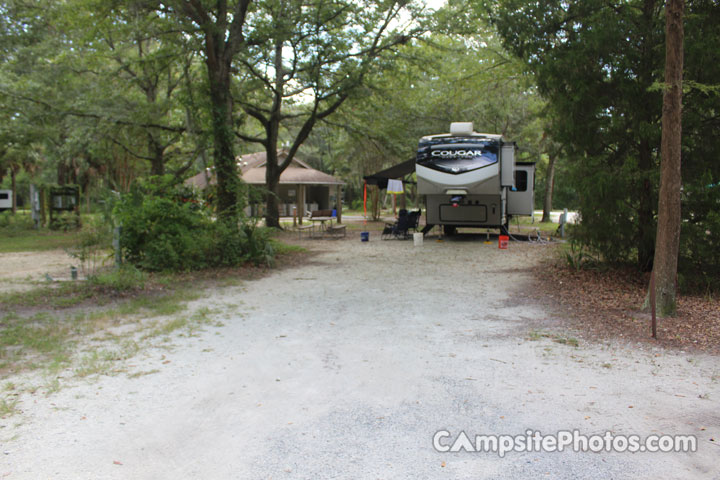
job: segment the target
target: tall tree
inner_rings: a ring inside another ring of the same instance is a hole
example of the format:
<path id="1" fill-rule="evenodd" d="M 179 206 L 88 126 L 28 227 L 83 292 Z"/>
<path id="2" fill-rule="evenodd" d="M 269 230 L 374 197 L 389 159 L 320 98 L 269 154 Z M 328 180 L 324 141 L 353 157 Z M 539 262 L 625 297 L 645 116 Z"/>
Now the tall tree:
<path id="1" fill-rule="evenodd" d="M 525 2 L 520 0 L 478 2 L 488 11 L 506 46 L 527 64 L 554 113 L 553 137 L 566 147 L 568 158 L 572 159 L 575 185 L 582 194 L 580 198 L 581 226 L 578 236 L 610 260 L 623 260 L 633 254 L 639 269 L 650 270 L 654 255 L 655 215 L 660 113 L 660 94 L 653 88 L 662 64 L 659 48 L 663 45 L 662 4 L 659 0 L 631 0 L 617 4 L 603 0 L 551 0 L 540 2 Z"/>
<path id="2" fill-rule="evenodd" d="M 258 4 L 258 13 L 253 19 L 247 54 L 239 56 L 245 82 L 256 87 L 255 91 L 245 94 L 238 102 L 247 114 L 259 124 L 262 132 L 258 135 L 244 134 L 240 136 L 244 140 L 261 144 L 266 152 L 266 184 L 268 188 L 266 222 L 268 226 L 280 227 L 277 197 L 280 175 L 288 166 L 317 123 L 334 113 L 344 102 L 364 85 L 371 70 L 386 71 L 392 64 L 392 50 L 426 31 L 420 19 L 421 8 L 407 0 L 358 2 L 346 0 L 313 0 L 301 3 L 284 0 L 268 0 Z M 277 154 L 281 132 L 288 131 L 290 123 L 299 127 L 293 130 L 287 156 L 280 162 Z"/>
<path id="3" fill-rule="evenodd" d="M 476 25 L 473 35 L 428 35 L 399 49 L 396 69 L 371 76 L 362 96 L 350 99 L 339 111 L 337 116 L 324 122 L 333 126 L 333 130 L 321 132 L 335 145 L 336 160 L 328 157 L 327 164 L 342 174 L 356 195 L 362 195 L 362 176 L 412 158 L 415 154 L 418 139 L 423 135 L 446 132 L 452 121 L 472 121 L 477 131 L 503 134 L 521 145 L 523 158 L 534 161 L 540 157 L 544 124 L 541 120 L 544 103 L 518 61 L 506 53 L 490 33 L 480 32 Z"/>
<path id="4" fill-rule="evenodd" d="M 662 315 L 674 314 L 676 310 L 676 285 L 681 223 L 681 191 L 682 187 L 681 172 L 682 116 L 683 45 L 684 33 L 683 23 L 684 11 L 684 0 L 668 0 L 666 8 L 666 43 L 665 88 L 663 100 L 661 154 L 661 171 L 655 258 L 653 267 L 656 308 Z"/>
<path id="5" fill-rule="evenodd" d="M 84 16 L 76 12 L 69 18 L 72 26 L 83 30 L 83 44 L 73 59 L 79 64 L 91 65 L 85 73 L 87 84 L 96 84 L 94 104 L 105 109 L 108 119 L 104 122 L 107 127 L 103 133 L 108 139 L 139 159 L 149 162 L 151 175 L 165 175 L 172 151 L 176 156 L 187 156 L 191 159 L 177 169 L 181 175 L 192 163 L 192 155 L 187 155 L 178 147 L 185 133 L 184 116 L 176 113 L 179 109 L 178 90 L 187 83 L 184 76 L 189 74 L 189 66 L 193 60 L 193 54 L 176 37 L 166 34 L 174 28 L 172 20 L 144 8 L 139 4 L 110 3 L 96 0 L 84 0 Z M 132 144 L 127 143 L 116 127 L 117 121 L 123 121 L 123 130 L 132 130 Z M 143 122 L 148 126 L 139 127 L 134 125 Z"/>
<path id="6" fill-rule="evenodd" d="M 233 99 L 231 93 L 233 73 L 232 68 L 233 60 L 245 45 L 245 25 L 251 0 L 218 0 L 212 4 L 198 0 L 164 0 L 159 4 L 162 10 L 175 16 L 187 33 L 201 39 L 207 76 L 209 95 L 209 105 L 214 151 L 214 162 L 217 181 L 217 203 L 219 216 L 232 228 L 237 228 L 239 191 L 240 184 L 234 151 L 234 138 Z"/>

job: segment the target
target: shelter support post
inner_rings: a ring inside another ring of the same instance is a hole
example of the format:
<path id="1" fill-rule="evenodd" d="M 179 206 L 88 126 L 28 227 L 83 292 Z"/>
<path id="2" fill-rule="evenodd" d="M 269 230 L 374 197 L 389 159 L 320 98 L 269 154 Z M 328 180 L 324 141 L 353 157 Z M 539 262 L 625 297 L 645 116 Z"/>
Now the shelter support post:
<path id="1" fill-rule="evenodd" d="M 296 203 L 297 201 L 296 208 L 299 225 L 302 225 L 303 218 L 305 214 L 305 191 L 306 185 L 298 185 L 297 192 Z"/>
<path id="2" fill-rule="evenodd" d="M 340 224 L 342 223 L 342 185 L 337 185 L 336 190 L 336 211 L 337 223 Z"/>

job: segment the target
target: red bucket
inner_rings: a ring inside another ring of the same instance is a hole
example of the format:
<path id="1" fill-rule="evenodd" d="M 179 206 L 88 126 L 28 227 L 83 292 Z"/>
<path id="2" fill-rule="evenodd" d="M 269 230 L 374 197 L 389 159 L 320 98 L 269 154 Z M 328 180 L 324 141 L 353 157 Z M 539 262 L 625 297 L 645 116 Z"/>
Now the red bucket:
<path id="1" fill-rule="evenodd" d="M 509 237 L 504 235 L 500 235 L 499 237 L 498 244 L 498 248 L 501 249 L 507 249 L 508 247 Z"/>

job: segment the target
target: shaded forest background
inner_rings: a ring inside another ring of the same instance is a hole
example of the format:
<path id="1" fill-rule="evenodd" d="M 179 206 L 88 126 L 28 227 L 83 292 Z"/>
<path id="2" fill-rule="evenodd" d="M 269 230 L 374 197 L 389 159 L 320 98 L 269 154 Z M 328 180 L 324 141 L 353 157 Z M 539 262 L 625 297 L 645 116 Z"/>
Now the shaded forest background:
<path id="1" fill-rule="evenodd" d="M 245 188 L 231 171 L 235 155 L 286 148 L 319 169 L 346 180 L 344 203 L 356 206 L 361 197 L 362 176 L 412 158 L 419 136 L 445 132 L 452 121 L 474 121 L 476 130 L 502 134 L 520 144 L 522 160 L 538 162 L 537 205 L 541 207 L 549 183 L 554 185 L 553 206 L 579 210 L 582 222 L 572 231 L 574 241 L 601 262 L 631 264 L 643 272 L 652 269 L 657 221 L 665 42 L 663 1 L 655 0 L 608 1 L 604 0 L 524 2 L 517 0 L 452 1 L 434 11 L 421 2 L 353 2 L 317 0 L 302 3 L 285 1 L 81 0 L 9 0 L 0 4 L 0 174 L 3 188 L 13 187 L 26 203 L 29 184 L 78 184 L 92 207 L 113 191 L 128 192 L 142 180 L 161 175 L 172 185 L 211 166 L 223 172 L 223 191 L 215 192 L 215 210 L 235 224 L 239 214 L 234 205 L 243 201 Z M 682 155 L 682 227 L 679 270 L 680 288 L 717 289 L 720 276 L 720 90 L 720 5 L 711 0 L 688 0 L 685 7 L 685 50 Z"/>

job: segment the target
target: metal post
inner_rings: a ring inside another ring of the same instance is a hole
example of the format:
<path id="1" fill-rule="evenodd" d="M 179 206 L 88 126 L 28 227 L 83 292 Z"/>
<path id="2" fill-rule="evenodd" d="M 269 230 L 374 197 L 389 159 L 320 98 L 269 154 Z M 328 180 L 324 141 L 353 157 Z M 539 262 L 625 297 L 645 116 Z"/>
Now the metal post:
<path id="1" fill-rule="evenodd" d="M 113 239 L 112 244 L 114 249 L 115 255 L 115 264 L 118 268 L 122 263 L 122 255 L 120 245 L 120 237 L 122 229 L 122 226 L 116 226 L 113 231 Z"/>
<path id="2" fill-rule="evenodd" d="M 31 183 L 30 188 L 31 217 L 34 223 L 34 228 L 37 229 L 40 227 L 41 221 L 41 214 L 39 193 L 35 185 Z"/>

